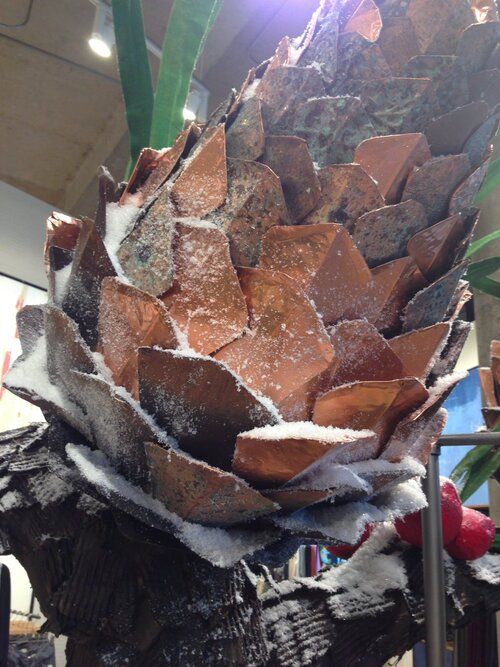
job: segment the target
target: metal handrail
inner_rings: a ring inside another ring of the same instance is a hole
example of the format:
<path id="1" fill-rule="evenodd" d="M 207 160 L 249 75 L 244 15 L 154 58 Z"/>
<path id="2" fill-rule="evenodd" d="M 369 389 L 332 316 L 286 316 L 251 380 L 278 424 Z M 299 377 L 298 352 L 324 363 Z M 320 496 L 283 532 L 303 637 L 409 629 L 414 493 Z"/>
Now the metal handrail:
<path id="1" fill-rule="evenodd" d="M 437 441 L 429 458 L 427 466 L 427 475 L 423 482 L 423 487 L 426 494 L 428 505 L 422 514 L 423 552 L 423 569 L 426 631 L 426 664 L 430 667 L 445 667 L 446 643 L 446 616 L 441 509 L 439 461 L 441 447 L 452 446 L 459 446 L 482 445 L 495 448 L 500 446 L 500 432 L 479 432 L 471 434 L 451 434 L 441 436 Z"/>

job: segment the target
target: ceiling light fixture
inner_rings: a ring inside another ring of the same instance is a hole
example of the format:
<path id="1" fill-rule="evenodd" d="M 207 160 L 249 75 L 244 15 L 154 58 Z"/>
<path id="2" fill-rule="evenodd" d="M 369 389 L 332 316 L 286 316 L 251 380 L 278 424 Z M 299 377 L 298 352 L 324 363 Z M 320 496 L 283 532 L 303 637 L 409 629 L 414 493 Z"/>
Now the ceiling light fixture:
<path id="1" fill-rule="evenodd" d="M 100 1 L 95 0 L 95 13 L 91 36 L 88 41 L 90 47 L 99 57 L 107 58 L 111 56 L 112 50 L 114 43 L 114 33 L 112 16 L 109 7 Z"/>

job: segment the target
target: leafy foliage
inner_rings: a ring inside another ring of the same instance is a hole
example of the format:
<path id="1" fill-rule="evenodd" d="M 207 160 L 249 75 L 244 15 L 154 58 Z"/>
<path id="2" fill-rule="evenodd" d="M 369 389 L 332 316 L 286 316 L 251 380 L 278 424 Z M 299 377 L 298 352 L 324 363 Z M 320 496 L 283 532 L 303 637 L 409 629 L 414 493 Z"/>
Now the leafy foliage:
<path id="1" fill-rule="evenodd" d="M 484 445 L 477 445 L 466 454 L 453 470 L 450 476 L 457 486 L 463 503 L 490 477 L 494 475 L 500 466 L 500 450 Z"/>

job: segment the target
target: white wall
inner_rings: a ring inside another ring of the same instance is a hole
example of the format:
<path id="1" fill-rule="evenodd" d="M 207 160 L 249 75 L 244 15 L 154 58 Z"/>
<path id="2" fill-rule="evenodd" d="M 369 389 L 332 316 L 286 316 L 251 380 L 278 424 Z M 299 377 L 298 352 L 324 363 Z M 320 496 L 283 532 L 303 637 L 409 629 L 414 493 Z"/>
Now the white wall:
<path id="1" fill-rule="evenodd" d="M 48 287 L 43 262 L 43 251 L 45 232 L 45 221 L 52 211 L 53 207 L 5 183 L 0 182 L 0 272 L 43 288 Z"/>

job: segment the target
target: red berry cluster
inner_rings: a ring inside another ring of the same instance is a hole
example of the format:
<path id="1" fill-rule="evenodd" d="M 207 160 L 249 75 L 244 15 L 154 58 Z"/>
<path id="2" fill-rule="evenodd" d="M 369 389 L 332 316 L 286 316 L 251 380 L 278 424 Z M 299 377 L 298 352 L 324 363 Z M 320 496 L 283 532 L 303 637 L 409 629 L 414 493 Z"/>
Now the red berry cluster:
<path id="1" fill-rule="evenodd" d="M 454 485 L 449 479 L 441 478 L 441 508 L 443 543 L 447 551 L 454 559 L 471 560 L 476 559 L 484 555 L 492 545 L 495 537 L 495 525 L 491 519 L 480 512 L 462 506 L 458 493 Z M 395 521 L 395 527 L 401 539 L 415 546 L 422 547 L 422 538 L 421 511 L 417 511 Z M 359 541 L 354 545 L 343 545 L 329 546 L 328 551 L 334 556 L 345 559 L 349 558 L 369 536 L 373 529 L 373 525 L 367 525 Z"/>

